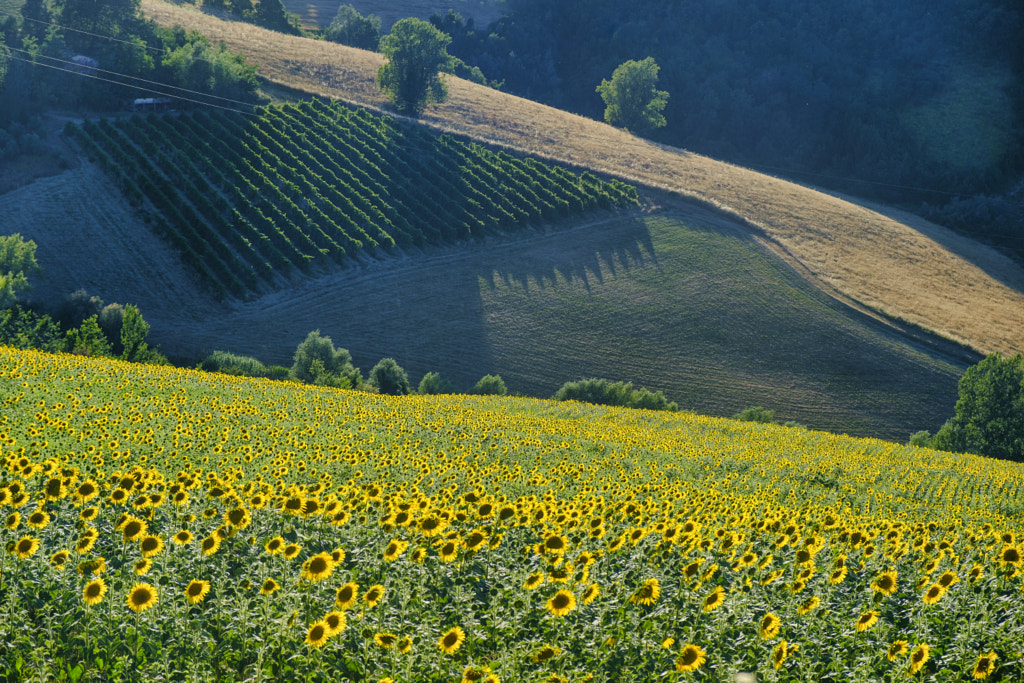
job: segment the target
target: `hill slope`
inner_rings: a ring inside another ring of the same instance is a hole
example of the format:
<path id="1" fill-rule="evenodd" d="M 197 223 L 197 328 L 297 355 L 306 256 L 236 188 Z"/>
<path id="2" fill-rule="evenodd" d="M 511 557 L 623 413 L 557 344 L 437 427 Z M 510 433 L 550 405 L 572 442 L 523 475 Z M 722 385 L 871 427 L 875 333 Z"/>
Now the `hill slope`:
<path id="1" fill-rule="evenodd" d="M 980 351 L 1024 352 L 1024 270 L 995 251 L 909 215 L 863 205 L 672 148 L 658 146 L 602 124 L 450 77 L 450 102 L 427 111 L 421 119 L 429 125 L 566 161 L 703 200 L 726 210 L 758 229 L 804 266 L 808 273 L 862 304 L 947 335 Z M 248 55 L 271 80 L 378 108 L 388 105 L 374 83 L 381 56 L 343 46 L 273 33 L 248 25 L 228 22 L 158 0 L 143 0 L 143 11 L 160 24 L 187 26 Z"/>

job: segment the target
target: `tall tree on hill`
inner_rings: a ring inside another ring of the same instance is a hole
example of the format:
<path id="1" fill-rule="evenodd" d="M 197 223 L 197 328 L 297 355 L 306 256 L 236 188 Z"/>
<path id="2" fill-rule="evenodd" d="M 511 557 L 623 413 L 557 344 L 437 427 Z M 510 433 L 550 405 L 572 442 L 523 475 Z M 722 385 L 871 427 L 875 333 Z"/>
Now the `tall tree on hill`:
<path id="1" fill-rule="evenodd" d="M 21 9 L 23 21 L 21 29 L 23 36 L 29 36 L 33 38 L 40 44 L 44 41 L 52 19 L 52 14 L 45 0 L 26 0 Z"/>
<path id="2" fill-rule="evenodd" d="M 18 292 L 31 288 L 27 277 L 39 271 L 39 266 L 35 256 L 36 244 L 33 240 L 24 241 L 19 233 L 7 236 L 0 236 L 0 309 L 8 308 L 16 302 Z"/>
<path id="3" fill-rule="evenodd" d="M 326 40 L 358 48 L 374 51 L 378 49 L 380 38 L 381 19 L 374 15 L 362 16 L 352 5 L 344 4 L 339 7 L 335 17 L 329 26 L 325 29 L 324 36 Z"/>
<path id="4" fill-rule="evenodd" d="M 388 62 L 381 66 L 378 72 L 378 84 L 391 99 L 399 110 L 411 114 L 418 114 L 430 103 L 446 101 L 447 89 L 438 72 L 449 62 L 447 47 L 452 39 L 427 22 L 414 18 L 407 18 L 396 23 L 389 34 L 382 39 L 379 50 L 388 58 Z"/>
<path id="5" fill-rule="evenodd" d="M 255 22 L 259 25 L 272 30 L 281 32 L 294 34 L 298 32 L 292 24 L 286 12 L 283 4 L 281 0 L 260 0 L 255 9 Z"/>
<path id="6" fill-rule="evenodd" d="M 606 122 L 615 126 L 621 126 L 634 133 L 638 133 L 666 126 L 666 120 L 662 112 L 667 104 L 669 93 L 656 90 L 659 68 L 652 56 L 640 61 L 632 60 L 625 62 L 615 69 L 611 80 L 604 79 L 596 89 L 603 99 L 606 105 L 604 116 Z"/>
<path id="7" fill-rule="evenodd" d="M 64 40 L 71 49 L 87 53 L 98 47 L 105 49 L 109 48 L 109 37 L 121 37 L 135 34 L 140 24 L 139 14 L 140 0 L 55 0 L 52 6 L 59 24 L 65 27 Z"/>

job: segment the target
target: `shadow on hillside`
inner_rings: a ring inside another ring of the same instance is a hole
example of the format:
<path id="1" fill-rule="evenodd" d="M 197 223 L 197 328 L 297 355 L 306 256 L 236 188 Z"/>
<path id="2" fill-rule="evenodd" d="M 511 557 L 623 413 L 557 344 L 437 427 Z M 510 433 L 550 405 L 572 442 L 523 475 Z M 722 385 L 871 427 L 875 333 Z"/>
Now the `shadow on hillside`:
<path id="1" fill-rule="evenodd" d="M 628 276 L 632 269 L 659 264 L 647 226 L 639 217 L 633 220 L 622 220 L 593 231 L 582 228 L 526 244 L 512 259 L 501 259 L 482 269 L 481 277 L 490 289 L 494 290 L 501 286 L 518 289 L 528 294 L 535 288 L 542 291 L 547 289 L 580 284 L 590 293 L 592 282 L 603 284 L 607 278 L 613 279 Z"/>

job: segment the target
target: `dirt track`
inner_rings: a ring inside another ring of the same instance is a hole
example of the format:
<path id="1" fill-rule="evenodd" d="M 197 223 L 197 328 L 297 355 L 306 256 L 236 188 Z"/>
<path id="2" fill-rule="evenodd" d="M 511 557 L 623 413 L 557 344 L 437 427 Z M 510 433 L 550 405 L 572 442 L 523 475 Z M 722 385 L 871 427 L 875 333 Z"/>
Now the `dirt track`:
<path id="1" fill-rule="evenodd" d="M 1024 352 L 1024 269 L 993 250 L 913 216 L 856 203 L 681 150 L 655 145 L 600 123 L 450 77 L 448 103 L 428 110 L 421 119 L 428 125 L 591 168 L 704 201 L 736 216 L 787 252 L 813 276 L 852 299 L 889 316 L 915 323 L 982 351 Z M 332 44 L 273 33 L 252 26 L 222 21 L 191 9 L 155 0 L 142 0 L 143 12 L 161 24 L 183 24 L 248 55 L 270 80 L 371 107 L 388 108 L 374 82 L 381 55 Z"/>

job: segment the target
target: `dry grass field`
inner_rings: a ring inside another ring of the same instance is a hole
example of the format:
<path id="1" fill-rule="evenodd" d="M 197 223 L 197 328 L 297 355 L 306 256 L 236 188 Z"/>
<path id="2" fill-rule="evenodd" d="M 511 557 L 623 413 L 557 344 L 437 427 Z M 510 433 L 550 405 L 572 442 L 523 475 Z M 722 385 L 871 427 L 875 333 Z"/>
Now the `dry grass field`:
<path id="1" fill-rule="evenodd" d="M 743 221 L 825 286 L 880 313 L 925 327 L 983 352 L 999 351 L 1010 353 L 1024 350 L 1024 269 L 993 250 L 911 215 L 835 196 L 680 150 L 650 143 L 609 126 L 449 76 L 450 101 L 426 111 L 420 120 L 429 126 L 586 167 L 704 202 Z M 388 105 L 374 82 L 381 55 L 337 45 L 270 32 L 251 25 L 227 22 L 160 0 L 142 0 L 143 13 L 162 24 L 192 27 L 248 56 L 270 80 L 315 93 L 386 110 Z"/>

